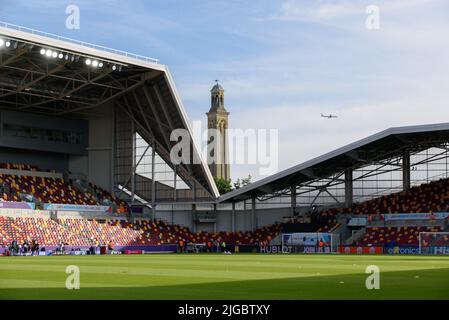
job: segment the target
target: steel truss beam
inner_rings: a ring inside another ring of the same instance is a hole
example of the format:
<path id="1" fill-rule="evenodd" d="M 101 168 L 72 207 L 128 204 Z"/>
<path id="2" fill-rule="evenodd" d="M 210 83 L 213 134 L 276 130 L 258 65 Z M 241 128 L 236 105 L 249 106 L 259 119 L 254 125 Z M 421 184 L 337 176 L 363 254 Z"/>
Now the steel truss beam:
<path id="1" fill-rule="evenodd" d="M 103 72 L 87 82 L 85 82 L 78 86 L 76 86 L 74 81 L 68 81 L 62 92 L 57 96 L 50 99 L 39 102 L 37 103 L 31 104 L 26 108 L 30 108 L 44 104 L 64 99 L 64 97 L 68 97 L 84 88 L 85 87 L 92 84 L 97 81 L 103 78 L 113 70 L 108 70 L 104 72 Z M 69 89 L 68 88 L 71 83 L 73 85 L 71 89 Z M 96 104 L 100 103 L 102 101 L 97 101 Z M 69 90 L 65 91 L 67 89 Z M 90 76 L 90 71 L 89 74 Z"/>
<path id="2" fill-rule="evenodd" d="M 34 79 L 31 73 L 31 80 L 28 82 L 24 84 L 19 85 L 13 92 L 11 92 L 4 94 L 0 95 L 0 99 L 10 95 L 20 93 L 25 90 L 25 89 L 30 88 L 35 84 L 42 80 L 43 80 L 48 77 L 48 75 L 58 72 L 63 69 L 66 63 L 63 63 L 52 69 L 48 71 L 44 74 Z M 24 77 L 23 81 L 25 81 L 28 77 L 29 73 Z"/>
<path id="3" fill-rule="evenodd" d="M 137 115 L 140 113 L 139 107 L 134 106 L 127 101 L 127 97 L 123 96 L 120 100 L 116 100 L 116 104 L 135 124 L 139 129 L 140 133 L 145 141 L 154 141 L 154 149 L 157 153 L 170 168 L 174 171 L 176 170 L 176 174 L 189 186 L 191 192 L 195 192 L 195 186 L 200 184 L 189 171 L 184 165 L 173 165 L 170 160 L 170 152 L 159 142 L 155 139 L 154 133 L 150 126 L 146 126 L 150 123 L 140 122 Z M 128 187 L 125 184 L 124 187 Z"/>
<path id="4" fill-rule="evenodd" d="M 27 45 L 23 44 L 22 44 L 15 50 L 13 55 L 7 59 L 5 60 L 3 60 L 3 53 L 1 56 L 0 64 L 0 68 L 2 68 L 6 67 L 10 64 L 14 62 L 29 50 L 29 48 Z"/>
<path id="5" fill-rule="evenodd" d="M 340 178 L 345 173 L 342 171 L 331 177 L 319 178 L 318 177 L 307 182 L 298 184 L 296 188 L 296 193 L 297 197 L 316 191 L 318 191 L 311 203 L 312 204 L 315 202 L 319 195 L 324 192 L 334 199 L 337 204 L 342 204 L 334 195 L 329 192 L 329 188 L 341 185 L 345 181 Z M 363 172 L 363 174 L 353 179 L 353 181 L 364 181 L 367 179 L 387 173 L 392 172 L 402 171 L 402 161 L 401 156 L 396 156 L 389 158 L 371 162 L 364 167 L 355 169 L 354 172 Z M 449 155 L 449 143 L 438 144 L 432 143 L 427 144 L 427 148 L 423 150 L 423 146 L 410 153 L 411 157 L 419 155 L 425 150 L 429 150 L 433 148 L 442 150 L 440 152 L 429 155 L 423 160 L 412 162 L 411 167 L 432 163 L 444 159 L 448 159 Z M 289 187 L 277 192 L 258 197 L 257 199 L 262 202 L 267 201 L 274 198 L 281 197 L 291 196 L 291 189 Z M 386 179 L 383 179 L 375 181 L 379 182 L 387 182 L 392 180 Z M 367 170 L 363 169 L 369 167 L 374 167 Z M 318 185 L 313 185 L 317 183 L 321 183 Z M 311 175 L 311 170 L 308 174 Z M 389 166 L 393 168 L 386 168 Z M 342 190 L 344 189 L 342 185 Z"/>

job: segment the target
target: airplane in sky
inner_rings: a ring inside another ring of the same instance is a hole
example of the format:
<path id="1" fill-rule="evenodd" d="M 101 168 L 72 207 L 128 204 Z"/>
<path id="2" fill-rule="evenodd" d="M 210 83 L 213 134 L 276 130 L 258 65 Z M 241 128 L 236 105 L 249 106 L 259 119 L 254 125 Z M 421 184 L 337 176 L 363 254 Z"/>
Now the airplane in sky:
<path id="1" fill-rule="evenodd" d="M 321 117 L 323 118 L 327 118 L 331 119 L 334 118 L 338 118 L 338 116 L 330 114 L 329 115 L 325 115 L 321 113 Z"/>

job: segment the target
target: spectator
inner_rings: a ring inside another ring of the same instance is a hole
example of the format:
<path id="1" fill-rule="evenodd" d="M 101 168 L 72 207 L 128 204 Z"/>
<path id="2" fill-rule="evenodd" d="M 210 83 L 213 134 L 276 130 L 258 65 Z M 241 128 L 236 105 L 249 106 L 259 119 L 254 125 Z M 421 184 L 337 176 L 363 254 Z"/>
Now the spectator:
<path id="1" fill-rule="evenodd" d="M 212 252 L 212 247 L 213 245 L 211 240 L 208 240 L 207 243 L 207 252 L 210 253 Z"/>
<path id="2" fill-rule="evenodd" d="M 113 240 L 109 241 L 108 246 L 108 253 L 111 254 L 113 252 L 114 248 L 113 241 L 111 241 Z"/>
<path id="3" fill-rule="evenodd" d="M 323 238 L 322 240 L 321 237 L 318 243 L 319 248 L 319 252 L 323 252 L 324 244 Z"/>
<path id="4" fill-rule="evenodd" d="M 223 253 L 227 253 L 227 249 L 226 242 L 224 241 L 222 241 L 221 245 L 222 251 Z"/>
<path id="5" fill-rule="evenodd" d="M 184 253 L 184 240 L 180 239 L 182 240 L 179 240 L 178 245 L 178 252 L 180 253 Z"/>

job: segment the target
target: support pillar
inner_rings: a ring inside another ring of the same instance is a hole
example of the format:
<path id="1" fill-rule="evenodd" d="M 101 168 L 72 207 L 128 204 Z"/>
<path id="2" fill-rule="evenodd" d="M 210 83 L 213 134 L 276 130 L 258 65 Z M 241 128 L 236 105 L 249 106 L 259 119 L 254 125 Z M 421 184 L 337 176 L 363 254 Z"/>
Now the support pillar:
<path id="1" fill-rule="evenodd" d="M 291 215 L 293 216 L 295 215 L 296 205 L 297 207 L 296 198 L 297 197 L 296 190 L 296 186 L 292 186 L 290 187 L 291 199 Z"/>
<path id="2" fill-rule="evenodd" d="M 402 157 L 402 162 L 403 182 L 403 190 L 406 191 L 410 189 L 411 184 L 410 165 L 410 151 L 408 150 L 404 150 Z"/>
<path id="3" fill-rule="evenodd" d="M 116 192 L 115 185 L 116 187 L 116 180 L 115 171 L 116 169 L 115 165 L 116 163 L 115 158 L 117 145 L 116 144 L 116 132 L 115 134 L 116 128 L 116 106 L 117 105 L 113 104 L 112 115 L 111 129 L 112 145 L 110 161 L 111 161 L 111 168 L 110 175 L 111 173 L 110 188 L 111 194 L 117 195 Z"/>
<path id="4" fill-rule="evenodd" d="M 152 171 L 151 174 L 151 186 L 152 184 L 151 191 L 151 203 L 153 215 L 153 219 L 155 218 L 156 212 L 156 190 L 155 171 L 155 159 L 156 155 L 155 148 L 155 144 L 154 139 L 151 146 L 152 147 L 151 164 Z"/>
<path id="5" fill-rule="evenodd" d="M 251 210 L 252 214 L 251 219 L 251 227 L 252 231 L 255 231 L 256 227 L 257 229 L 256 222 L 256 198 L 253 196 L 251 200 Z"/>
<path id="6" fill-rule="evenodd" d="M 196 204 L 192 204 L 192 230 L 194 233 L 197 232 L 196 219 Z"/>
<path id="7" fill-rule="evenodd" d="M 217 231 L 217 205 L 218 204 L 214 203 L 213 207 L 215 219 L 214 226 L 214 233 L 218 232 Z"/>
<path id="8" fill-rule="evenodd" d="M 132 142 L 131 144 L 132 148 L 132 153 L 131 182 L 131 202 L 133 205 L 135 198 L 135 182 L 136 162 L 136 135 L 135 126 L 134 122 L 131 122 Z"/>
<path id="9" fill-rule="evenodd" d="M 232 232 L 236 232 L 236 217 L 235 206 L 235 202 L 232 202 L 232 206 L 231 223 L 231 228 Z"/>
<path id="10" fill-rule="evenodd" d="M 177 168 L 175 165 L 173 172 L 174 170 L 174 189 L 173 187 L 174 191 L 173 198 L 176 203 L 177 199 Z"/>
<path id="11" fill-rule="evenodd" d="M 348 208 L 352 206 L 353 204 L 353 172 L 352 168 L 348 168 L 350 169 L 346 169 L 344 174 L 345 176 L 345 206 Z"/>

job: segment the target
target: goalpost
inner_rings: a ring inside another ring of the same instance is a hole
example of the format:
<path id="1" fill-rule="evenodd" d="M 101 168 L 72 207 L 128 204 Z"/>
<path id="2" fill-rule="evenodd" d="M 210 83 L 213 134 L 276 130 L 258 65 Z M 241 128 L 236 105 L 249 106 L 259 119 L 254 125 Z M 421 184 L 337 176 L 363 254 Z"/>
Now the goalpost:
<path id="1" fill-rule="evenodd" d="M 449 232 L 419 232 L 419 253 L 422 254 L 436 255 L 438 254 L 449 255 Z"/>

